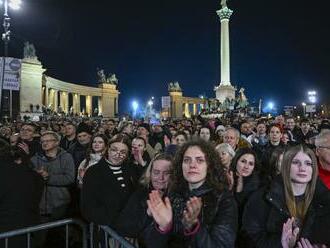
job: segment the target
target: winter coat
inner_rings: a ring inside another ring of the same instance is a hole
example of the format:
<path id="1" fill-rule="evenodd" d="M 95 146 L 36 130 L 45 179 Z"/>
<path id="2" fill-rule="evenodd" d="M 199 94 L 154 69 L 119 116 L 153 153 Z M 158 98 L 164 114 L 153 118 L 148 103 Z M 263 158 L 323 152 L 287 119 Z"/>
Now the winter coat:
<path id="1" fill-rule="evenodd" d="M 32 157 L 31 161 L 33 165 L 32 166 L 33 169 L 36 170 L 43 168 L 48 172 L 49 176 L 45 183 L 45 188 L 43 196 L 41 202 L 40 206 L 42 214 L 51 214 L 54 208 L 56 208 L 70 204 L 71 199 L 68 187 L 75 182 L 75 169 L 73 160 L 71 155 L 65 151 L 59 148 L 58 152 L 55 158 L 49 158 L 44 155 L 39 153 Z"/>
<path id="2" fill-rule="evenodd" d="M 182 248 L 186 247 L 193 248 L 219 248 L 226 247 L 230 248 L 234 247 L 236 237 L 237 225 L 237 205 L 231 192 L 225 191 L 220 192 L 204 184 L 200 188 L 190 191 L 173 193 L 170 197 L 173 211 L 173 226 L 171 232 L 163 234 L 158 231 L 155 226 L 156 224 L 151 225 L 145 230 L 144 239 L 146 242 L 147 247 L 155 247 L 159 248 L 168 247 L 178 247 Z M 200 225 L 196 232 L 189 235 L 184 233 L 184 228 L 181 221 L 187 200 L 193 196 L 201 197 L 203 204 L 199 218 Z"/>
<path id="3" fill-rule="evenodd" d="M 39 205 L 43 190 L 44 183 L 42 177 L 25 165 L 18 165 L 11 161 L 2 160 L 0 167 L 0 232 L 8 231 L 14 229 L 25 227 L 37 224 L 40 220 Z"/>
<path id="4" fill-rule="evenodd" d="M 285 196 L 283 182 L 281 177 L 276 177 L 270 187 L 261 189 L 252 195 L 245 208 L 242 223 L 242 233 L 244 236 L 246 242 L 245 247 L 271 248 L 282 247 L 281 242 L 281 237 L 283 224 L 291 217 L 285 202 Z M 320 187 L 318 186 L 314 197 L 305 217 L 303 225 L 300 229 L 300 237 L 308 238 L 313 244 L 317 242 L 318 243 L 329 244 L 329 234 L 322 237 L 319 237 L 315 235 L 321 228 L 325 232 L 329 231 L 330 216 L 329 212 L 330 206 L 330 201 L 320 197 Z M 317 185 L 321 185 L 319 181 Z"/>
<path id="5" fill-rule="evenodd" d="M 121 212 L 116 222 L 115 228 L 121 236 L 136 238 L 141 236 L 145 228 L 152 223 L 153 218 L 147 215 L 147 200 L 149 199 L 149 195 L 150 191 L 148 187 L 140 186 L 130 197 L 125 207 Z"/>
<path id="6" fill-rule="evenodd" d="M 85 145 L 82 145 L 78 142 L 77 142 L 66 151 L 71 154 L 73 158 L 75 167 L 75 173 L 76 173 L 80 164 L 86 157 L 87 147 L 88 149 L 89 144 Z"/>
<path id="7" fill-rule="evenodd" d="M 130 166 L 124 162 L 120 167 L 120 175 L 118 174 L 119 170 L 115 171 L 111 168 L 112 166 L 109 161 L 103 158 L 96 164 L 88 169 L 84 177 L 84 182 L 82 187 L 81 202 L 81 210 L 84 217 L 90 222 L 102 225 L 109 225 L 114 226 L 115 220 L 118 216 L 120 212 L 125 206 L 125 205 L 133 191 L 133 187 L 134 183 L 137 179 L 132 174 Z M 120 177 L 122 181 L 118 181 Z"/>
<path id="8" fill-rule="evenodd" d="M 83 183 L 83 178 L 79 176 L 79 171 L 83 169 L 87 170 L 88 169 L 92 166 L 98 163 L 102 157 L 102 155 L 100 154 L 99 154 L 94 153 L 90 154 L 90 159 L 87 164 L 87 160 L 85 159 L 81 162 L 78 168 L 77 179 L 80 185 L 81 184 Z"/>

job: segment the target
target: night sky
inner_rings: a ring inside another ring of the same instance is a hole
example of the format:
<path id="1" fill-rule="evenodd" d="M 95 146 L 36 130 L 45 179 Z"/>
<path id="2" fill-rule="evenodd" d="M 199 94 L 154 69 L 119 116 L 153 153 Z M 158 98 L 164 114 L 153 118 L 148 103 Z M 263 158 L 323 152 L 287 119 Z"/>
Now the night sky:
<path id="1" fill-rule="evenodd" d="M 120 96 L 120 112 L 128 111 L 132 98 L 144 103 L 153 95 L 158 101 L 156 106 L 160 109 L 160 97 L 167 95 L 167 82 L 179 81 L 185 96 L 197 96 L 202 93 L 209 97 L 215 97 L 213 89 L 220 81 L 219 41 L 220 31 L 220 21 L 215 12 L 220 8 L 220 0 L 141 0 L 137 1 L 119 0 L 80 0 L 24 0 L 21 11 L 10 11 L 12 36 L 8 55 L 15 57 L 23 57 L 23 42 L 28 41 L 34 43 L 39 58 L 47 70 L 47 75 L 73 83 L 96 85 L 96 68 L 103 68 L 108 73 L 115 73 L 119 80 Z M 270 0 L 230 0 L 227 5 L 234 11 L 230 23 L 231 67 L 231 84 L 246 88 L 246 93 L 250 101 L 257 100 L 261 97 L 266 101 L 273 100 L 277 106 L 299 104 L 306 99 L 306 90 L 316 89 L 321 102 L 329 102 L 330 90 L 330 23 L 328 15 L 328 1 L 324 0 L 309 1 L 305 0 L 276 1 Z"/>

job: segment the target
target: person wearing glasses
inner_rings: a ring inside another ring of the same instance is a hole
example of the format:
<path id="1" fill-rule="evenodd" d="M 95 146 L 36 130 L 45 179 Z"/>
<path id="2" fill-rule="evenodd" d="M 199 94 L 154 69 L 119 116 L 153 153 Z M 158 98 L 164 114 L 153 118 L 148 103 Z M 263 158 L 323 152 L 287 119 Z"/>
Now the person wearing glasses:
<path id="1" fill-rule="evenodd" d="M 310 243 L 314 245 L 326 245 L 330 244 L 329 231 L 330 216 L 329 212 L 330 206 L 330 201 L 329 194 L 318 180 L 318 172 L 317 161 L 314 152 L 306 146 L 299 145 L 290 148 L 284 153 L 281 168 L 281 175 L 275 178 L 269 188 L 263 188 L 257 191 L 249 200 L 245 208 L 242 221 L 242 232 L 245 238 L 245 247 L 281 247 L 285 248 L 302 247 L 315 247 L 304 245 Z"/>
<path id="2" fill-rule="evenodd" d="M 72 156 L 60 147 L 60 136 L 56 133 L 52 131 L 47 131 L 41 136 L 40 141 L 42 148 L 42 152 L 35 155 L 31 158 L 32 167 L 37 173 L 43 177 L 45 184 L 45 191 L 41 200 L 40 209 L 41 207 L 41 213 L 44 221 L 50 221 L 62 218 L 66 216 L 71 199 L 68 186 L 75 182 L 75 168 Z"/>
<path id="3" fill-rule="evenodd" d="M 84 180 L 82 188 L 81 201 L 81 207 L 82 215 L 90 222 L 100 225 L 108 225 L 113 226 L 121 210 L 124 208 L 127 201 L 133 191 L 133 187 L 137 180 L 131 169 L 132 167 L 128 160 L 130 148 L 130 139 L 125 135 L 117 134 L 110 141 L 107 156 L 105 156 L 96 164 L 89 168 L 84 176 Z"/>

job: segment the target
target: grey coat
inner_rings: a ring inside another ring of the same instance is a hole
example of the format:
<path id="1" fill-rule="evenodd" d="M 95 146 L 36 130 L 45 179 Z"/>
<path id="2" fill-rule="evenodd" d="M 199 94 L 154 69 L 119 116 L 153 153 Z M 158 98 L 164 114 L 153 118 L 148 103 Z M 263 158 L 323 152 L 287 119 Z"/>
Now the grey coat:
<path id="1" fill-rule="evenodd" d="M 67 205 L 70 203 L 71 199 L 68 187 L 75 182 L 75 168 L 73 159 L 71 155 L 62 149 L 60 147 L 56 157 L 51 159 L 47 158 L 44 154 L 37 154 L 33 156 L 31 160 L 33 165 L 33 169 L 37 170 L 43 168 L 48 172 L 49 176 L 45 183 L 45 187 L 43 196 L 41 200 L 40 207 L 42 214 L 51 214 L 55 208 Z"/>

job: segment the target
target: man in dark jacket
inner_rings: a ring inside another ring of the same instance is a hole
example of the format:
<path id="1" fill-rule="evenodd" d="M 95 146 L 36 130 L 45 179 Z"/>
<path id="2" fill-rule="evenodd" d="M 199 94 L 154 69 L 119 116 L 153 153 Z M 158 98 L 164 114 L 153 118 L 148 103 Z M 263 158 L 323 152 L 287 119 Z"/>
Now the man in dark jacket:
<path id="1" fill-rule="evenodd" d="M 10 146 L 4 141 L 0 139 L 0 159 L 1 163 L 0 168 L 0 232 L 3 232 L 19 228 L 27 227 L 38 224 L 40 220 L 39 209 L 39 204 L 43 189 L 43 180 L 39 175 L 24 164 L 19 165 L 14 162 L 10 155 Z M 22 247 L 26 246 L 26 237 L 13 238 L 9 239 L 10 247 Z M 0 241 L 0 247 L 2 247 L 2 243 Z"/>
<path id="2" fill-rule="evenodd" d="M 84 123 L 80 123 L 77 129 L 77 141 L 68 151 L 72 156 L 74 160 L 75 168 L 75 173 L 77 173 L 78 168 L 80 164 L 86 157 L 87 150 L 90 145 L 90 144 L 92 137 L 92 133 L 91 129 L 88 125 Z"/>
<path id="3" fill-rule="evenodd" d="M 64 128 L 65 128 L 65 137 L 62 138 L 61 142 L 60 147 L 67 151 L 72 147 L 74 146 L 77 141 L 76 136 L 76 127 L 74 124 L 70 122 L 71 123 L 67 123 Z"/>

